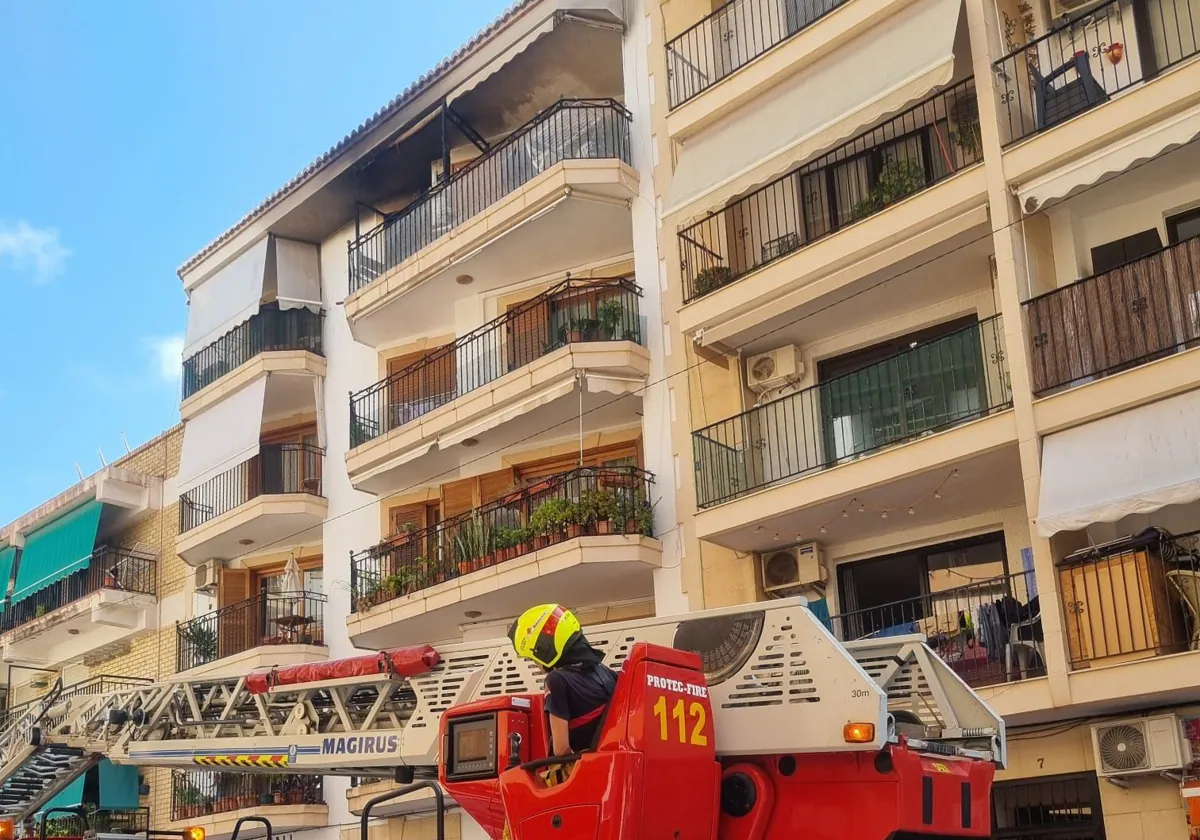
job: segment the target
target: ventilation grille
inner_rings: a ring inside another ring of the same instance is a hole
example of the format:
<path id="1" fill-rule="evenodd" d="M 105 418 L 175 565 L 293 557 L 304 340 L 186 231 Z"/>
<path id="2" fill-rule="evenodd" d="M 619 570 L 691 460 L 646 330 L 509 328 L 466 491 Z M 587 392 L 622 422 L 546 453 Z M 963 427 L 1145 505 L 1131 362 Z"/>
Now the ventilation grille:
<path id="1" fill-rule="evenodd" d="M 923 670 L 919 664 L 913 661 L 906 661 L 897 669 L 898 660 L 895 656 L 859 657 L 858 663 L 886 693 L 889 712 L 906 711 L 918 717 L 924 726 L 940 728 L 946 724 L 940 714 Z"/>
<path id="2" fill-rule="evenodd" d="M 776 628 L 767 627 L 764 633 L 766 644 L 760 643 L 748 661 L 732 678 L 722 685 L 726 690 L 720 700 L 720 708 L 727 709 L 762 707 L 817 702 L 821 699 L 794 626 L 790 623 L 785 623 Z"/>
<path id="3" fill-rule="evenodd" d="M 409 727 L 415 729 L 439 726 L 440 715 L 451 707 L 467 700 L 473 677 L 487 667 L 493 655 L 487 652 L 471 652 L 446 659 L 428 673 L 411 679 L 409 683 L 417 697 L 417 707 L 409 721 Z"/>
<path id="4" fill-rule="evenodd" d="M 481 698 L 515 694 L 534 694 L 543 691 L 544 678 L 530 661 L 520 659 L 511 648 L 507 647 L 499 652 L 484 678 L 477 696 Z"/>

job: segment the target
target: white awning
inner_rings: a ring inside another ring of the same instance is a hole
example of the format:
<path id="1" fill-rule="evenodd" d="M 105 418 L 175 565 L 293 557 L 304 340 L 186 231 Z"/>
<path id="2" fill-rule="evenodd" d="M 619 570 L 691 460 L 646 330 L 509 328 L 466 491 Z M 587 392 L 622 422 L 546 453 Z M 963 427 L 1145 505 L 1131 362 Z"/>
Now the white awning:
<path id="1" fill-rule="evenodd" d="M 553 384 L 502 409 L 494 410 L 475 422 L 447 432 L 438 438 L 439 449 L 444 450 L 456 445 L 469 438 L 477 436 L 541 407 L 573 393 L 577 388 L 577 380 L 573 378 L 566 381 Z"/>
<path id="2" fill-rule="evenodd" d="M 1098 522 L 1114 522 L 1128 515 L 1152 513 L 1167 505 L 1186 504 L 1200 499 L 1200 389 L 1044 437 L 1042 456 L 1042 476 L 1037 525 L 1038 533 L 1047 538 L 1061 531 L 1078 531 Z"/>
<path id="3" fill-rule="evenodd" d="M 1032 213 L 1044 209 L 1052 202 L 1063 199 L 1112 175 L 1124 172 L 1136 165 L 1187 143 L 1200 136 L 1200 106 L 1196 106 L 1052 171 L 1017 187 L 1018 198 L 1025 213 Z"/>
<path id="4" fill-rule="evenodd" d="M 589 19 L 601 22 L 620 23 L 623 19 L 622 0 L 559 0 L 545 3 L 535 7 L 544 13 L 535 18 L 531 15 L 531 21 L 509 46 L 503 50 L 476 73 L 452 91 L 446 98 L 447 103 L 453 102 L 477 87 L 517 57 L 543 36 L 555 30 L 564 20 L 564 15 L 578 14 L 581 19 Z"/>
<path id="5" fill-rule="evenodd" d="M 188 358 L 257 312 L 262 298 L 265 279 L 269 238 L 265 237 L 191 291 L 188 304 L 188 316 L 183 357 Z"/>
<path id="6" fill-rule="evenodd" d="M 719 208 L 730 198 L 768 181 L 804 161 L 867 128 L 952 80 L 954 73 L 954 46 L 963 0 L 917 0 L 911 6 L 824 57 L 788 81 L 768 91 L 684 143 L 666 198 L 664 216 L 687 209 L 689 216 Z"/>
<path id="7" fill-rule="evenodd" d="M 273 236 L 275 252 L 275 291 L 280 308 L 284 310 L 305 307 L 319 312 L 321 305 L 319 254 L 317 245 Z"/>
<path id="8" fill-rule="evenodd" d="M 214 477 L 248 460 L 258 454 L 266 390 L 268 377 L 260 377 L 184 423 L 184 436 L 176 490 L 181 496 Z"/>

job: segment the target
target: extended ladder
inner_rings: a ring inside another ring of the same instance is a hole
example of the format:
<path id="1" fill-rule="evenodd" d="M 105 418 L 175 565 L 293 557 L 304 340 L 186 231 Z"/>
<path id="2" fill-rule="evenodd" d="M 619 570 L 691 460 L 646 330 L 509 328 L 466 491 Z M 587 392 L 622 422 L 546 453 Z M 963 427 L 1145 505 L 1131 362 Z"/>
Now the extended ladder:
<path id="1" fill-rule="evenodd" d="M 516 657 L 507 639 L 497 639 L 432 648 L 412 649 L 249 676 L 186 679 L 126 688 L 101 695 L 76 694 L 61 701 L 51 714 L 35 715 L 0 732 L 0 785 L 67 751 L 78 756 L 69 768 L 53 771 L 59 780 L 104 755 L 115 763 L 239 772 L 379 776 L 405 765 L 424 775 L 437 765 L 440 715 L 452 706 L 496 695 L 541 692 L 543 674 L 532 664 Z M 798 598 L 766 604 L 590 627 L 586 635 L 618 669 L 635 641 L 646 641 L 693 651 L 701 655 L 711 692 L 719 755 L 831 752 L 882 747 L 902 724 L 905 733 L 937 751 L 964 754 L 1005 764 L 1004 722 L 917 635 L 839 644 Z M 47 787 L 24 795 L 13 794 L 0 808 L 22 816 L 33 811 L 55 792 Z M 876 723 L 876 740 L 867 744 L 845 744 L 842 727 L 852 721 Z M 380 663 L 374 673 L 360 666 L 364 659 Z M 384 665 L 384 660 L 407 663 L 403 669 Z"/>

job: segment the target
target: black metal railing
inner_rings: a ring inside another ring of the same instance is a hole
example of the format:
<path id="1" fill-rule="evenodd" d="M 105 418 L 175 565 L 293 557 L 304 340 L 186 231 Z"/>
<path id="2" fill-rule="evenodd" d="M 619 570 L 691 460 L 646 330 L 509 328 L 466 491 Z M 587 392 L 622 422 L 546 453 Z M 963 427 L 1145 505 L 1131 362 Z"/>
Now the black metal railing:
<path id="1" fill-rule="evenodd" d="M 72 573 L 66 577 L 9 605 L 0 621 L 0 626 L 6 631 L 22 626 L 103 589 L 151 595 L 156 595 L 157 564 L 154 556 L 134 549 L 107 546 L 95 549 L 87 567 Z"/>
<path id="2" fill-rule="evenodd" d="M 1094 770 L 1081 773 L 996 781 L 992 789 L 992 840 L 1105 840 L 1103 811 L 1098 779 Z"/>
<path id="3" fill-rule="evenodd" d="M 305 494 L 323 496 L 322 479 L 324 449 L 307 443 L 261 444 L 259 454 L 208 480 L 180 497 L 179 512 L 179 531 L 184 533 L 263 495 Z"/>
<path id="4" fill-rule="evenodd" d="M 882 361 L 778 399 L 693 432 L 698 505 L 708 508 L 752 491 L 977 418 L 1011 405 L 1011 388 L 1000 315 L 922 344 Z"/>
<path id="5" fill-rule="evenodd" d="M 522 304 L 369 387 L 350 396 L 351 447 L 356 447 L 410 422 L 545 355 L 571 343 L 586 341 L 643 341 L 639 308 L 640 288 L 628 279 L 604 279 L 600 280 L 568 280 Z"/>
<path id="6" fill-rule="evenodd" d="M 1200 344 L 1200 236 L 1172 245 L 1150 255 L 1028 300 L 1023 306 L 1028 334 L 1033 393 L 1039 395 L 1089 379 L 1117 373 Z"/>
<path id="7" fill-rule="evenodd" d="M 582 100 L 564 99 L 549 107 L 463 169 L 349 244 L 350 289 L 353 293 L 560 162 L 576 159 L 617 159 L 631 164 L 630 113 L 615 100 Z"/>
<path id="8" fill-rule="evenodd" d="M 1200 531 L 1175 537 L 1153 529 L 1116 545 L 1110 544 L 1070 556 L 1058 564 L 1057 571 L 1070 667 L 1076 669 L 1200 649 Z"/>
<path id="9" fill-rule="evenodd" d="M 149 808 L 142 807 L 129 809 L 99 809 L 80 814 L 59 813 L 51 817 L 46 824 L 45 836 L 57 838 L 84 838 L 88 832 L 135 836 L 139 834 L 146 835 L 150 829 Z"/>
<path id="10" fill-rule="evenodd" d="M 655 476 L 635 467 L 580 468 L 543 479 L 516 490 L 489 504 L 423 529 L 404 532 L 351 556 L 351 591 L 359 613 L 376 605 L 524 555 L 557 542 L 586 535 L 625 534 L 653 535 L 651 491 Z"/>
<path id="11" fill-rule="evenodd" d="M 667 43 L 667 83 L 669 108 L 676 108 L 795 35 L 848 0 L 731 0 Z"/>
<path id="12" fill-rule="evenodd" d="M 982 160 L 982 144 L 974 79 L 966 79 L 927 99 L 886 122 L 679 231 L 685 301 L 695 300 L 922 190 Z"/>
<path id="13" fill-rule="evenodd" d="M 323 646 L 325 642 L 323 619 L 326 595 L 304 591 L 272 593 L 264 591 L 254 597 L 176 624 L 177 640 L 176 671 L 181 672 L 264 645 L 298 644 Z"/>
<path id="14" fill-rule="evenodd" d="M 235 773 L 214 773 L 183 771 L 172 771 L 171 821 L 186 821 L 208 816 L 271 805 L 325 805 L 321 776 L 293 775 L 262 775 Z"/>
<path id="15" fill-rule="evenodd" d="M 1055 126 L 1200 53 L 1200 18 L 1189 0 L 1111 0 L 1055 28 L 995 62 L 994 67 L 999 80 L 1002 122 L 1006 136 L 1002 138 L 1008 144 Z"/>
<path id="16" fill-rule="evenodd" d="M 920 633 L 940 657 L 969 685 L 981 686 L 1046 674 L 1040 605 L 1033 571 L 1022 572 L 984 579 L 871 608 L 846 610 L 830 618 L 830 629 L 839 640 L 844 641 Z M 967 577 L 948 569 L 950 575 L 935 578 L 940 581 Z M 843 603 L 854 604 L 854 593 L 841 593 Z"/>
<path id="17" fill-rule="evenodd" d="M 187 399 L 260 354 L 268 351 L 304 350 L 323 356 L 323 312 L 315 313 L 306 308 L 281 310 L 278 303 L 263 304 L 257 313 L 184 361 L 182 378 L 183 398 Z"/>

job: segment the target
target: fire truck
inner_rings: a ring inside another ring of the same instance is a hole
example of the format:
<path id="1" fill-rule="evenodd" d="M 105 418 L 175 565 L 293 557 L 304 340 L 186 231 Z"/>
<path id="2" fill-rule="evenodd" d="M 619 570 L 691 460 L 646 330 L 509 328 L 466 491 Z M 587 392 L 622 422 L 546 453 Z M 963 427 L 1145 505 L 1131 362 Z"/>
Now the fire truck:
<path id="1" fill-rule="evenodd" d="M 7 721 L 0 735 L 0 812 L 23 820 L 104 757 L 117 764 L 275 774 L 392 776 L 409 787 L 384 795 L 392 799 L 418 787 L 435 787 L 439 823 L 446 805 L 461 807 L 495 840 L 549 840 L 558 836 L 659 840 L 869 840 L 989 836 L 991 778 L 1006 761 L 1005 723 L 916 635 L 841 642 L 797 599 L 590 627 L 587 636 L 620 676 L 593 748 L 575 756 L 551 757 L 540 669 L 516 656 L 507 638 L 415 647 L 236 676 L 181 679 L 93 694 L 57 684 L 39 703 Z M 552 765 L 564 770 L 554 784 L 545 770 Z"/>

